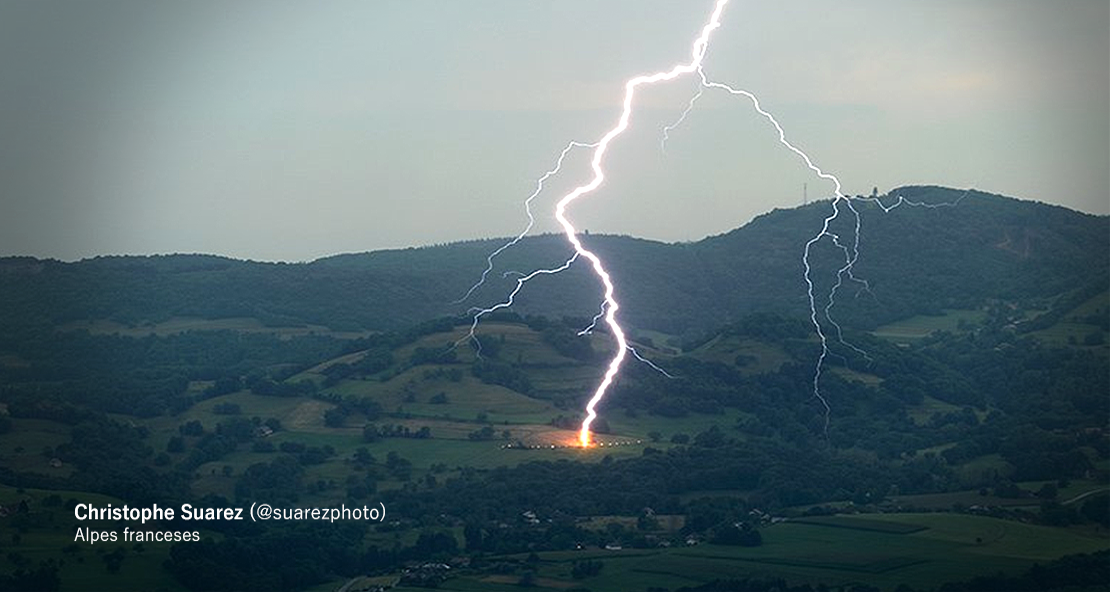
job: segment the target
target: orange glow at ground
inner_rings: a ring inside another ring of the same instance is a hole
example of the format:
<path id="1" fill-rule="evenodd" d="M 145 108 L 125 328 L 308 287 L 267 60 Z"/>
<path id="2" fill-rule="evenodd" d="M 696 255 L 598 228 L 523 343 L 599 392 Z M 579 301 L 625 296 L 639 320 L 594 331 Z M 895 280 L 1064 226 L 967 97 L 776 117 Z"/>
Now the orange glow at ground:
<path id="1" fill-rule="evenodd" d="M 585 432 L 585 441 L 581 431 L 542 429 L 525 435 L 514 443 L 506 443 L 500 447 L 506 449 L 545 450 L 574 449 L 585 451 L 597 450 L 602 452 L 607 448 L 615 448 L 642 444 L 642 440 L 610 435 L 605 439 L 596 439 L 591 432 Z"/>

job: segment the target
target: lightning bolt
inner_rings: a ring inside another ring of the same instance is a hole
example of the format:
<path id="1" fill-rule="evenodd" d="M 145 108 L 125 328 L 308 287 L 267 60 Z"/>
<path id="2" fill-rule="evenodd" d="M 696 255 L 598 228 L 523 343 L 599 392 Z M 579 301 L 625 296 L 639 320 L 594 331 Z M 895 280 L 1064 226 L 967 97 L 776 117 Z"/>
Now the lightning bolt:
<path id="1" fill-rule="evenodd" d="M 677 378 L 650 360 L 640 355 L 635 348 L 629 345 L 627 350 L 638 360 L 669 379 Z"/>
<path id="2" fill-rule="evenodd" d="M 593 330 L 596 328 L 597 322 L 603 318 L 605 314 L 605 304 L 603 301 L 599 311 L 592 319 L 588 326 L 579 331 L 576 335 L 580 337 L 592 334 Z"/>
<path id="3" fill-rule="evenodd" d="M 530 207 L 531 202 L 542 189 L 542 182 L 558 171 L 566 154 L 575 146 L 589 146 L 594 149 L 590 164 L 593 175 L 590 181 L 573 189 L 558 201 L 555 208 L 555 217 L 575 252 L 561 267 L 538 270 L 517 279 L 515 287 L 506 300 L 491 307 L 477 310 L 474 315 L 469 337 L 473 338 L 474 332 L 481 317 L 494 311 L 510 306 L 526 282 L 537 276 L 557 273 L 569 268 L 579 257 L 588 260 L 603 286 L 602 316 L 616 342 L 616 350 L 599 385 L 585 407 L 586 416 L 579 431 L 579 442 L 584 448 L 590 444 L 590 427 L 597 416 L 596 407 L 612 384 L 630 348 L 625 332 L 616 319 L 620 307 L 613 282 L 601 259 L 580 242 L 576 228 L 566 215 L 567 209 L 574 201 L 594 191 L 601 186 L 605 179 L 603 163 L 610 144 L 629 127 L 637 87 L 668 81 L 700 70 L 711 33 L 720 27 L 720 16 L 728 0 L 717 0 L 709 20 L 693 43 L 691 62 L 675 65 L 671 69 L 647 75 L 640 75 L 626 81 L 621 113 L 615 125 L 594 144 L 571 143 L 563 150 L 554 169 L 542 178 L 536 191 L 526 201 L 529 223 L 523 232 L 487 257 L 487 267 L 481 278 L 462 299 L 469 297 L 484 281 L 493 267 L 493 258 L 522 239 L 534 223 Z M 593 324 L 585 330 L 592 330 Z"/>
<path id="4" fill-rule="evenodd" d="M 452 304 L 458 304 L 467 300 L 483 285 L 494 267 L 494 259 L 503 252 L 520 242 L 531 230 L 534 226 L 535 220 L 531 207 L 532 203 L 537 196 L 541 194 L 548 179 L 560 172 L 564 161 L 569 153 L 576 148 L 592 148 L 598 145 L 572 141 L 562 150 L 553 168 L 547 172 L 536 181 L 536 187 L 532 194 L 524 201 L 524 205 L 528 221 L 525 227 L 515 236 L 490 254 L 487 258 L 487 265 L 480 278 L 464 295 Z M 473 333 L 468 337 L 473 337 Z"/>
<path id="5" fill-rule="evenodd" d="M 785 130 L 772 114 L 762 107 L 758 98 L 749 91 L 738 89 L 724 83 L 710 80 L 700 65 L 696 68 L 701 83 L 698 91 L 690 100 L 681 114 L 675 122 L 663 128 L 662 146 L 664 150 L 670 133 L 684 122 L 706 89 L 717 89 L 734 96 L 742 96 L 750 101 L 755 111 L 769 122 L 777 132 L 779 143 L 799 157 L 816 176 L 833 184 L 833 195 L 830 214 L 825 217 L 820 230 L 804 244 L 802 259 L 811 322 L 820 343 L 820 352 L 815 363 L 812 385 L 813 397 L 819 401 L 824 410 L 824 431 L 827 438 L 831 407 L 820 389 L 820 381 L 827 358 L 833 354 L 829 346 L 829 335 L 822 321 L 835 331 L 837 342 L 860 355 L 870 363 L 872 360 L 867 352 L 845 340 L 841 325 L 831 316 L 837 294 L 844 285 L 845 280 L 862 285 L 865 291 L 870 291 L 870 286 L 866 280 L 856 277 L 853 272 L 859 257 L 859 244 L 861 233 L 861 217 L 853 201 L 875 203 L 885 214 L 900 206 L 933 208 L 957 206 L 968 194 L 970 189 L 953 202 L 933 204 L 908 200 L 901 196 L 891 205 L 886 205 L 878 198 L 849 197 L 843 193 L 841 181 L 833 174 L 825 171 L 816 165 L 809 155 L 787 139 Z M 825 304 L 819 307 L 813 279 L 810 257 L 813 247 L 827 238 L 843 255 L 843 263 L 836 271 L 836 279 L 824 298 Z M 850 245 L 844 243 L 839 235 L 831 231 L 830 226 L 842 216 L 843 210 L 849 211 L 854 228 Z"/>
<path id="6" fill-rule="evenodd" d="M 487 266 L 481 277 L 459 302 L 466 300 L 483 284 L 494 266 L 494 258 L 523 239 L 535 224 L 530 204 L 542 191 L 545 181 L 559 172 L 568 153 L 575 148 L 593 148 L 590 164 L 593 174 L 591 180 L 562 196 L 555 206 L 555 216 L 574 252 L 562 265 L 519 275 L 514 288 L 504 301 L 488 308 L 471 308 L 474 315 L 468 338 L 475 342 L 480 352 L 480 344 L 474 336 L 481 316 L 511 306 L 524 285 L 534 277 L 559 273 L 570 267 L 580 258 L 587 260 L 604 287 L 600 311 L 579 335 L 589 334 L 602 318 L 608 326 L 617 346 L 604 375 L 585 408 L 586 416 L 579 431 L 579 444 L 585 448 L 591 444 L 590 426 L 597 416 L 596 408 L 614 381 L 628 352 L 668 377 L 672 376 L 633 350 L 616 318 L 620 307 L 613 282 L 601 259 L 581 243 L 576 229 L 566 214 L 568 207 L 576 200 L 597 190 L 605 181 L 604 158 L 611 143 L 629 127 L 637 88 L 675 79 L 696 72 L 700 83 L 697 93 L 693 95 L 676 121 L 662 129 L 661 147 L 664 151 L 670 134 L 684 122 L 706 90 L 718 90 L 748 99 L 757 113 L 768 121 L 777 132 L 779 143 L 800 158 L 814 175 L 834 185 L 831 212 L 823 219 L 822 228 L 804 244 L 802 259 L 811 322 L 820 343 L 820 352 L 815 364 L 812 386 L 813 396 L 824 409 L 824 429 L 827 438 L 831 409 L 828 400 L 821 394 L 820 381 L 827 358 L 834 354 L 830 348 L 830 327 L 839 343 L 870 360 L 867 352 L 845 341 L 841 327 L 832 314 L 837 294 L 847 282 L 860 284 L 868 292 L 870 287 L 866 280 L 856 277 L 853 271 L 859 257 L 861 217 L 852 201 L 875 203 L 885 214 L 902 205 L 936 208 L 957 205 L 967 194 L 952 203 L 932 204 L 909 201 L 900 196 L 894 204 L 887 205 L 877 198 L 850 197 L 843 194 L 841 180 L 817 166 L 806 153 L 788 140 L 784 129 L 771 113 L 764 109 L 755 94 L 708 78 L 702 67 L 711 34 L 720 26 L 720 17 L 729 0 L 717 0 L 709 19 L 692 45 L 692 56 L 689 63 L 676 65 L 667 70 L 632 78 L 625 82 L 622 109 L 616 124 L 595 143 L 570 142 L 561 152 L 554 167 L 538 180 L 536 189 L 525 201 L 528 222 L 524 230 L 492 253 L 487 259 Z M 835 281 L 819 306 L 810 261 L 811 250 L 825 239 L 843 254 L 843 262 L 836 270 Z M 851 217 L 855 228 L 850 242 L 846 243 L 830 228 L 842 215 Z"/>
<path id="7" fill-rule="evenodd" d="M 618 373 L 629 347 L 624 331 L 615 318 L 620 306 L 615 296 L 615 289 L 610 276 L 599 257 L 583 246 L 572 223 L 566 216 L 567 207 L 577 199 L 596 190 L 603 183 L 605 176 L 602 164 L 610 143 L 628 128 L 633 109 L 633 102 L 637 87 L 675 79 L 680 76 L 699 70 L 708 46 L 710 34 L 720 26 L 720 16 L 728 0 L 718 0 L 709 20 L 693 44 L 691 61 L 687 64 L 677 65 L 666 71 L 634 77 L 626 82 L 623 106 L 618 122 L 598 142 L 591 160 L 592 180 L 588 183 L 577 187 L 562 197 L 556 205 L 555 216 L 576 254 L 589 260 L 595 273 L 604 285 L 604 318 L 617 344 L 615 355 L 610 361 L 602 380 L 585 406 L 586 416 L 579 431 L 579 442 L 584 447 L 590 444 L 590 426 L 597 416 L 596 406 L 602 399 Z"/>
<path id="8" fill-rule="evenodd" d="M 807 168 L 818 177 L 833 183 L 834 197 L 832 203 L 832 213 L 824 219 L 821 230 L 805 243 L 802 260 L 810 310 L 810 318 L 821 345 L 821 350 L 816 364 L 813 381 L 813 395 L 824 408 L 825 433 L 827 431 L 831 409 L 827 399 L 821 394 L 819 386 L 821 373 L 826 359 L 830 353 L 828 336 L 818 317 L 818 309 L 809 257 L 812 247 L 827 236 L 844 253 L 845 263 L 837 272 L 837 280 L 828 295 L 828 304 L 824 307 L 825 319 L 836 328 L 838 337 L 842 335 L 841 327 L 831 317 L 831 310 L 835 300 L 835 295 L 841 286 L 845 276 L 852 278 L 852 269 L 858 257 L 858 232 L 851 248 L 841 244 L 838 237 L 830 231 L 830 226 L 840 215 L 840 206 L 845 205 L 854 214 L 858 230 L 859 216 L 848 198 L 842 192 L 842 184 L 836 176 L 823 170 L 803 151 L 788 140 L 785 130 L 772 114 L 764 109 L 755 95 L 748 91 L 735 88 L 727 84 L 710 80 L 699 66 L 697 72 L 701 81 L 701 89 L 717 89 L 734 96 L 742 96 L 750 101 L 755 111 L 769 122 L 777 132 L 779 143 L 803 160 Z M 679 126 L 690 112 L 696 100 L 700 96 L 700 92 L 691 101 L 678 120 L 668 128 Z"/>
<path id="9" fill-rule="evenodd" d="M 479 357 L 481 357 L 481 343 L 476 336 L 477 327 L 482 317 L 499 310 L 511 307 L 514 303 L 515 299 L 526 283 L 536 277 L 543 275 L 554 275 L 566 270 L 577 260 L 580 253 L 576 252 L 561 265 L 553 268 L 539 269 L 527 274 L 520 274 L 516 280 L 516 284 L 505 300 L 487 308 L 471 308 L 470 311 L 473 315 L 471 324 L 468 334 L 454 343 L 454 348 L 469 340 L 474 344 Z"/>

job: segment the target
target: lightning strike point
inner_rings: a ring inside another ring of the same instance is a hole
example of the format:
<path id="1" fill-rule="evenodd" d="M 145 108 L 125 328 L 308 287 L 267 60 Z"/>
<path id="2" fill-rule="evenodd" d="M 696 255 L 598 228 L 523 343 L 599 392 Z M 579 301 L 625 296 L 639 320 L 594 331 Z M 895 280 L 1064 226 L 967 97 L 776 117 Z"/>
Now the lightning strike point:
<path id="1" fill-rule="evenodd" d="M 579 433 L 579 445 L 583 448 L 589 448 L 591 444 L 591 435 L 588 429 L 583 428 Z"/>

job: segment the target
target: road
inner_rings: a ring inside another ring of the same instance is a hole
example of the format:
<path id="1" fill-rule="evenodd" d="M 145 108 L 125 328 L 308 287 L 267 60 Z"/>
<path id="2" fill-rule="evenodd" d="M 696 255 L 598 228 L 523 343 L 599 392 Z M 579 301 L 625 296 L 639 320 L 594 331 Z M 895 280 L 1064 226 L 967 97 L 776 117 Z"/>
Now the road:
<path id="1" fill-rule="evenodd" d="M 1103 492 L 1110 491 L 1110 488 L 1104 487 L 1086 492 L 1072 498 L 1063 502 L 1062 501 L 1062 505 L 1069 505 L 1077 502 L 1090 496 Z"/>

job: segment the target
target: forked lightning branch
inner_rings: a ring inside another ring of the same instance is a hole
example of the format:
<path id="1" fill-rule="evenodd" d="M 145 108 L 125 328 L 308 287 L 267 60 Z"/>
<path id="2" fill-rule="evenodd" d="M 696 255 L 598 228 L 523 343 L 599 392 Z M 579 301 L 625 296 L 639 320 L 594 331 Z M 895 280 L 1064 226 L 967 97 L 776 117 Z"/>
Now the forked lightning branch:
<path id="1" fill-rule="evenodd" d="M 829 340 L 832 335 L 847 347 L 860 351 L 843 341 L 841 327 L 833 320 L 832 311 L 837 293 L 846 281 L 867 284 L 852 273 L 859 256 L 860 216 L 852 200 L 874 201 L 886 212 L 902 204 L 936 207 L 900 199 L 893 205 L 884 205 L 875 198 L 850 198 L 842 193 L 842 184 L 836 176 L 819 168 L 809 155 L 788 140 L 785 130 L 771 113 L 763 108 L 755 94 L 709 78 L 702 67 L 713 35 L 721 26 L 721 17 L 729 0 L 717 0 L 707 21 L 693 42 L 690 60 L 653 73 L 634 77 L 625 82 L 622 108 L 616 123 L 595 142 L 569 142 L 559 155 L 554 167 L 537 180 L 535 191 L 524 201 L 528 222 L 523 231 L 487 256 L 487 265 L 480 278 L 466 293 L 460 302 L 472 296 L 493 270 L 496 257 L 522 240 L 534 226 L 533 201 L 543 191 L 545 182 L 561 171 L 565 157 L 574 149 L 593 150 L 590 162 L 591 177 L 557 200 L 553 214 L 574 254 L 557 267 L 539 269 L 518 276 L 514 287 L 504 300 L 486 308 L 472 307 L 473 317 L 468 338 L 481 348 L 475 334 L 482 318 L 492 312 L 510 307 L 528 282 L 537 276 L 557 274 L 584 260 L 588 263 L 601 284 L 601 311 L 593 322 L 603 319 L 615 342 L 615 353 L 608 363 L 603 377 L 585 406 L 585 415 L 578 433 L 578 445 L 588 447 L 591 443 L 591 425 L 597 416 L 597 407 L 615 380 L 629 352 L 658 370 L 656 366 L 636 353 L 629 344 L 624 329 L 618 321 L 618 290 L 601 258 L 582 244 L 575 226 L 568 214 L 568 209 L 575 201 L 596 191 L 605 181 L 605 158 L 611 145 L 629 128 L 635 109 L 636 92 L 642 87 L 665 83 L 687 76 L 698 76 L 699 88 L 677 120 L 662 130 L 663 142 L 687 118 L 705 91 L 719 91 L 749 99 L 755 111 L 771 125 L 780 144 L 797 156 L 812 173 L 832 186 L 831 210 L 818 231 L 800 247 L 804 273 L 803 280 L 809 304 L 810 319 L 820 343 L 820 353 L 815 363 L 812 385 L 813 397 L 823 406 L 826 431 L 832 409 L 820 389 L 821 373 L 830 351 Z M 842 264 L 836 269 L 831 288 L 821 296 L 816 293 L 809 257 L 813 246 L 825 240 L 843 255 Z M 846 240 L 829 229 L 840 216 L 850 216 L 855 228 L 854 235 Z"/>

